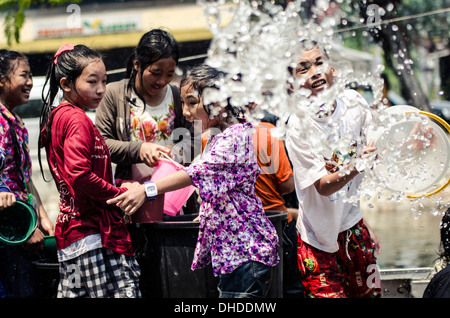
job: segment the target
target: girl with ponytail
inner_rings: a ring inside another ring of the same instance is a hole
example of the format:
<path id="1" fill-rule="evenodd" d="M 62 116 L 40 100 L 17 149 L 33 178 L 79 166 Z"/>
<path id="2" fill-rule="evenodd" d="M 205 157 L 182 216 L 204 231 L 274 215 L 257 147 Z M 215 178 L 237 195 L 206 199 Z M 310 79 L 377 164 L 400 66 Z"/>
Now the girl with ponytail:
<path id="1" fill-rule="evenodd" d="M 123 213 L 117 206 L 108 206 L 105 201 L 125 193 L 127 197 L 124 201 L 133 200 L 134 188 L 120 180 L 114 180 L 109 151 L 102 137 L 84 110 L 97 108 L 105 93 L 106 79 L 106 68 L 99 53 L 84 45 L 64 44 L 56 53 L 49 67 L 45 86 L 49 88 L 44 100 L 40 123 L 41 129 L 40 146 L 45 148 L 50 169 L 60 195 L 60 211 L 57 218 L 55 231 L 58 258 L 60 265 L 60 281 L 58 289 L 58 297 L 140 297 L 139 282 L 140 269 L 135 259 L 129 234 L 123 220 Z M 59 90 L 62 92 L 62 102 L 56 107 L 52 107 Z M 134 202 L 138 209 L 143 201 Z"/>

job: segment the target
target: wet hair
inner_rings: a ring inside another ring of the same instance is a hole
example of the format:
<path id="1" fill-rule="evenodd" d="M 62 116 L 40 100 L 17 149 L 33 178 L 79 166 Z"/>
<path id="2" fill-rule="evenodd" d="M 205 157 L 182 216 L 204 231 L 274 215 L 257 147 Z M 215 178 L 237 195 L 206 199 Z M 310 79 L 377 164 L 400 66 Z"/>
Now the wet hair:
<path id="1" fill-rule="evenodd" d="M 140 68 L 141 80 L 142 82 L 142 75 L 145 69 L 159 60 L 167 58 L 173 58 L 177 65 L 178 64 L 179 54 L 179 48 L 177 43 L 171 34 L 164 30 L 160 29 L 153 29 L 144 34 L 128 59 L 126 73 L 125 77 L 129 79 L 127 90 L 135 89 L 135 85 L 136 77 L 138 73 L 134 67 L 134 61 L 136 60 L 139 64 Z M 145 99 L 135 91 L 139 98 L 145 103 Z"/>
<path id="2" fill-rule="evenodd" d="M 317 42 L 318 41 L 305 39 L 301 41 L 301 45 L 303 49 L 307 50 L 311 50 L 315 48 L 313 47 L 317 47 L 324 55 L 327 59 L 331 59 L 330 58 L 328 51 L 321 45 Z"/>
<path id="3" fill-rule="evenodd" d="M 50 61 L 42 93 L 43 106 L 41 111 L 40 120 L 40 127 L 41 135 L 44 131 L 49 137 L 51 134 L 51 113 L 53 109 L 53 104 L 60 88 L 60 80 L 65 77 L 69 83 L 75 83 L 78 78 L 91 61 L 97 59 L 102 59 L 101 54 L 95 50 L 84 45 L 75 45 L 73 49 L 64 51 L 58 56 L 56 60 L 52 57 L 51 61 Z M 43 147 L 41 138 L 39 138 L 38 155 L 39 163 L 41 168 L 41 172 L 43 171 L 41 163 L 40 152 L 41 147 Z M 45 91 L 48 86 L 48 92 Z"/>
<path id="4" fill-rule="evenodd" d="M 201 97 L 205 88 L 212 88 L 219 89 L 218 84 L 220 79 L 226 76 L 226 73 L 218 70 L 205 64 L 201 64 L 193 67 L 187 70 L 183 75 L 180 82 L 180 88 L 186 85 L 190 85 Z M 237 118 L 243 114 L 242 109 L 239 107 L 232 106 L 230 103 L 230 97 L 227 100 L 227 105 L 225 108 L 230 114 Z M 203 108 L 208 115 L 210 115 L 210 111 L 213 105 L 207 105 L 203 104 Z"/>
<path id="5" fill-rule="evenodd" d="M 301 40 L 299 45 L 304 51 L 308 51 L 313 49 L 316 47 L 320 50 L 323 55 L 329 60 L 330 58 L 328 51 L 321 45 L 316 41 L 314 40 L 304 39 L 302 40 Z M 291 75 L 294 75 L 294 69 L 292 66 L 288 66 L 288 70 Z"/>
<path id="6" fill-rule="evenodd" d="M 186 85 L 190 85 L 201 97 L 205 88 L 211 88 L 220 89 L 217 85 L 218 80 L 226 74 L 217 70 L 207 65 L 202 64 L 202 65 L 195 66 L 187 70 L 183 75 L 180 82 L 180 88 Z M 206 112 L 209 116 L 210 112 L 209 105 L 203 105 Z"/>
<path id="7" fill-rule="evenodd" d="M 26 56 L 20 52 L 3 49 L 0 49 L 0 78 L 4 78 L 9 81 L 11 72 L 14 70 L 14 62 L 19 60 L 21 59 L 27 62 L 28 64 L 28 60 Z"/>

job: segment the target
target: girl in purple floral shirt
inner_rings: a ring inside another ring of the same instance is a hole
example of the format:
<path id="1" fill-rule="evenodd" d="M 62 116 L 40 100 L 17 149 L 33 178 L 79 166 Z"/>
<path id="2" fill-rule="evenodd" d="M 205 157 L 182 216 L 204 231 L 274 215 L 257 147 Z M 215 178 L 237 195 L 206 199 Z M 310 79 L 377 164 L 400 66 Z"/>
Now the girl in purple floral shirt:
<path id="1" fill-rule="evenodd" d="M 28 240 L 24 244 L 17 246 L 0 246 L 0 281 L 5 287 L 7 295 L 11 297 L 26 297 L 35 296 L 34 280 L 32 262 L 38 259 L 37 251 L 43 248 L 43 234 L 54 235 L 54 228 L 40 199 L 38 192 L 32 182 L 31 167 L 28 144 L 28 133 L 21 118 L 14 112 L 15 108 L 28 103 L 31 89 L 33 85 L 31 70 L 26 57 L 19 52 L 2 49 L 0 53 L 0 147 L 5 158 L 4 168 L 1 172 L 1 176 L 9 191 L 0 191 L 0 210 L 10 207 L 20 200 L 31 204 L 35 209 L 39 221 L 39 225 Z"/>
<path id="2" fill-rule="evenodd" d="M 220 297 L 265 297 L 270 286 L 272 269 L 279 261 L 278 250 L 279 242 L 275 228 L 266 216 L 260 200 L 255 194 L 255 181 L 260 172 L 254 151 L 252 140 L 253 126 L 248 123 L 241 123 L 233 114 L 234 110 L 230 105 L 214 113 L 214 105 L 203 105 L 203 89 L 217 89 L 214 84 L 222 74 L 210 67 L 203 65 L 191 69 L 183 78 L 180 84 L 184 115 L 188 121 L 195 122 L 195 127 L 203 132 L 209 129 L 214 130 L 211 134 L 202 157 L 188 167 L 169 176 L 155 181 L 158 194 L 168 192 L 193 184 L 198 187 L 202 201 L 199 216 L 199 233 L 192 266 L 193 270 L 212 263 L 213 273 L 218 276 Z M 131 203 L 122 201 L 123 197 L 119 196 L 109 202 L 119 204 L 126 213 L 135 213 Z"/>

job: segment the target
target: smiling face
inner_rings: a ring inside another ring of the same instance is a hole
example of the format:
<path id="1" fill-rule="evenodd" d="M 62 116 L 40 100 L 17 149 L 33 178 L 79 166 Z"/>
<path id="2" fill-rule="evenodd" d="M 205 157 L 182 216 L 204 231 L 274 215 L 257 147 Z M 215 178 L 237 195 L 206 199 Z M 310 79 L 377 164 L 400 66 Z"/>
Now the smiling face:
<path id="1" fill-rule="evenodd" d="M 174 76 L 176 67 L 176 61 L 172 58 L 164 58 L 157 61 L 146 68 L 141 73 L 141 68 L 138 62 L 135 61 L 134 67 L 137 73 L 135 84 L 137 90 L 140 95 L 143 96 L 146 101 L 150 101 L 155 96 L 166 93 L 163 90 L 172 80 Z"/>
<path id="2" fill-rule="evenodd" d="M 83 70 L 80 76 L 73 82 L 68 82 L 65 77 L 61 79 L 61 86 L 64 91 L 64 96 L 63 100 L 71 103 L 83 109 L 85 108 L 92 109 L 97 108 L 106 90 L 106 80 L 107 78 L 105 65 L 101 59 L 94 59 L 88 63 L 88 64 Z"/>
<path id="3" fill-rule="evenodd" d="M 325 63 L 328 63 L 328 60 L 316 45 L 310 50 L 306 50 L 301 57 L 295 71 L 296 76 L 302 78 L 306 78 L 306 80 L 302 86 L 302 88 L 305 88 L 311 91 L 311 96 L 317 96 L 318 93 L 333 85 L 333 79 L 336 75 L 336 71 L 328 65 L 324 71 L 323 69 Z"/>
<path id="4" fill-rule="evenodd" d="M 9 79 L 4 77 L 0 79 L 0 100 L 7 108 L 11 110 L 18 106 L 28 103 L 30 92 L 33 86 L 32 75 L 30 67 L 27 61 L 21 58 L 18 59 L 12 62 L 16 64 L 12 69 L 9 75 Z"/>

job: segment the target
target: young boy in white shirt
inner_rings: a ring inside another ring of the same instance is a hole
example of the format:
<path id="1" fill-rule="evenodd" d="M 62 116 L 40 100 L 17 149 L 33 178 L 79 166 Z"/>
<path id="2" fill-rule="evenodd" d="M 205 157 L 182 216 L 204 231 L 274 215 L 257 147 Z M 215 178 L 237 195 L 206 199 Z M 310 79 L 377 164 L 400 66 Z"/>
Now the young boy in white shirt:
<path id="1" fill-rule="evenodd" d="M 356 194 L 363 177 L 362 173 L 355 168 L 354 161 L 345 166 L 342 162 L 330 164 L 337 157 L 335 152 L 332 158 L 325 158 L 313 147 L 304 140 L 304 126 L 298 116 L 294 115 L 289 118 L 289 126 L 286 143 L 289 155 L 293 166 L 296 190 L 299 202 L 297 229 L 299 234 L 298 253 L 298 261 L 306 295 L 310 297 L 380 297 L 380 288 L 375 288 L 374 280 L 379 283 L 377 278 L 373 279 L 376 261 L 374 254 L 375 245 L 363 221 L 359 203 L 355 205 L 347 200 Z M 331 110 L 326 113 L 318 112 L 317 117 L 309 119 L 310 128 L 328 134 L 339 134 L 339 138 L 345 138 L 352 141 L 349 146 L 348 154 L 354 157 L 374 151 L 374 147 L 362 147 L 365 142 L 365 131 L 371 119 L 371 113 L 366 101 L 355 90 L 345 90 L 336 97 Z M 329 66 L 327 55 L 315 43 L 313 47 L 304 51 L 295 70 L 295 75 L 305 80 L 301 87 L 311 91 L 311 96 L 320 98 L 321 92 L 331 87 L 337 74 L 335 69 Z"/>

